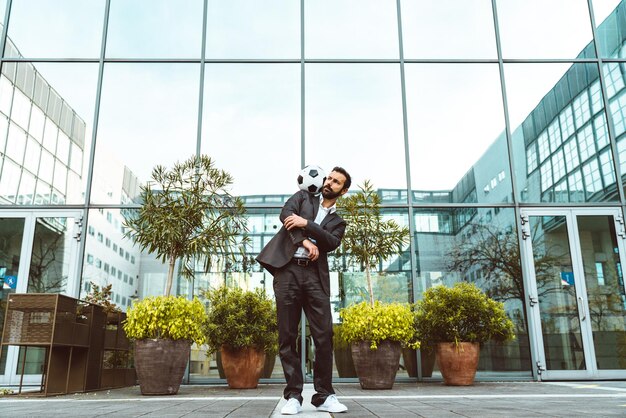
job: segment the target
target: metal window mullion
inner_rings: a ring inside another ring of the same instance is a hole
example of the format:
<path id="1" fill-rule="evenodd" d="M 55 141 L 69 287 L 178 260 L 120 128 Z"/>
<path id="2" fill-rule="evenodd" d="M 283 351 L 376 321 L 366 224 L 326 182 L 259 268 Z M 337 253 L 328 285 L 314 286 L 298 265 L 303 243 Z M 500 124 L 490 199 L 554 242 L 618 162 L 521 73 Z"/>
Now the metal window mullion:
<path id="1" fill-rule="evenodd" d="M 626 204 L 619 161 L 619 156 L 617 150 L 617 139 L 607 91 L 606 82 L 603 70 L 603 60 L 600 53 L 595 21 L 595 17 L 591 0 L 587 0 L 590 17 L 591 28 L 593 37 L 594 49 L 596 55 L 599 74 L 600 86 L 602 92 L 604 107 L 607 123 L 607 129 L 609 136 L 609 142 L 613 155 L 613 166 L 615 173 L 617 190 L 621 205 L 626 209 Z M 594 130 L 594 143 L 595 141 L 595 128 Z"/>
<path id="2" fill-rule="evenodd" d="M 518 220 L 521 216 L 521 209 L 519 200 L 522 198 L 517 192 L 517 183 L 513 151 L 512 135 L 509 116 L 508 101 L 504 72 L 504 61 L 502 55 L 502 48 L 500 36 L 498 15 L 497 8 L 497 0 L 491 0 L 497 53 L 505 123 L 505 132 L 507 144 L 508 157 L 514 207 L 514 221 L 517 234 L 517 242 L 519 251 L 522 251 L 524 244 L 521 227 L 519 228 Z M 533 321 L 530 314 L 530 310 L 526 310 L 526 317 L 524 320 L 528 328 L 528 336 L 531 349 L 531 361 L 534 365 L 538 359 L 537 357 L 539 349 L 531 328 Z M 523 277 L 523 285 L 524 291 L 528 296 L 530 283 L 525 278 L 530 276 L 526 265 L 520 257 Z M 540 380 L 534 367 L 531 371 L 534 378 Z M 538 167 L 540 170 L 540 156 L 538 153 Z M 522 304 L 526 304 L 526 300 L 522 300 Z M 527 155 L 524 151 L 524 159 Z"/>
<path id="3" fill-rule="evenodd" d="M 301 132 L 301 139 L 300 143 L 301 147 L 300 158 L 300 165 L 302 169 L 306 165 L 305 143 L 305 68 L 306 61 L 305 58 L 305 29 L 304 6 L 304 0 L 300 0 L 300 46 L 301 50 L 299 63 L 301 68 L 301 80 L 300 84 L 301 90 Z"/>
<path id="4" fill-rule="evenodd" d="M 402 21 L 401 14 L 401 0 L 396 0 L 397 12 L 397 21 L 399 46 L 401 94 L 402 106 L 403 134 L 405 157 L 405 169 L 408 212 L 408 219 L 410 235 L 409 249 L 410 253 L 412 282 L 413 294 L 412 293 L 413 303 L 417 298 L 416 284 L 417 274 L 417 260 L 414 242 L 415 230 L 413 211 L 412 186 L 410 164 L 410 150 L 408 128 L 408 120 L 406 94 L 406 81 L 404 60 L 403 47 Z"/>
<path id="5" fill-rule="evenodd" d="M 300 142 L 301 146 L 300 155 L 300 164 L 302 168 L 305 166 L 305 99 L 305 25 L 304 8 L 305 0 L 300 0 L 300 46 L 301 50 L 300 55 L 301 79 L 300 85 L 301 97 L 301 135 Z M 306 370 L 306 322 L 304 310 L 301 311 L 300 332 L 301 337 L 300 346 L 300 356 L 302 376 L 305 382 L 307 381 Z"/>
<path id="6" fill-rule="evenodd" d="M 0 35 L 0 72 L 4 61 L 4 51 L 7 39 L 8 39 L 8 25 L 10 16 L 10 12 L 12 4 L 12 0 L 7 0 L 5 10 L 5 14 L 2 31 Z"/>
<path id="7" fill-rule="evenodd" d="M 203 9 L 202 39 L 201 46 L 200 71 L 199 89 L 197 133 L 196 156 L 201 156 L 201 143 L 202 139 L 203 117 L 204 86 L 205 78 L 206 52 L 205 54 L 206 44 L 207 21 L 208 9 L 208 0 L 204 0 Z"/>
<path id="8" fill-rule="evenodd" d="M 106 51 L 106 47 L 108 28 L 108 24 L 111 0 L 106 0 L 104 13 L 102 39 L 98 68 L 98 76 L 96 90 L 96 94 L 90 153 L 88 162 L 85 195 L 85 199 L 83 203 L 83 223 L 85 230 L 88 226 L 89 218 L 89 214 L 92 186 L 96 147 L 99 116 L 101 98 L 104 67 L 104 59 Z M 82 280 L 84 264 L 84 258 L 87 236 L 86 233 L 79 243 L 78 258 L 80 265 L 78 269 L 78 273 L 80 277 L 78 282 L 79 293 L 83 285 Z"/>

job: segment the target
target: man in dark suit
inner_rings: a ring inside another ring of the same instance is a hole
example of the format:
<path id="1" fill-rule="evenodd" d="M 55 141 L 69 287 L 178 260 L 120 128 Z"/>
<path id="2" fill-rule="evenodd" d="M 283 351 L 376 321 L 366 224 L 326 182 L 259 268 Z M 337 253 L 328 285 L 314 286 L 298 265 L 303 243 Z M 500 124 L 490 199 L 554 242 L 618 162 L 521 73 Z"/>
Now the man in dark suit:
<path id="1" fill-rule="evenodd" d="M 302 190 L 295 194 L 285 203 L 280 215 L 283 226 L 256 258 L 274 277 L 274 289 L 276 298 L 279 332 L 279 353 L 287 383 L 283 394 L 287 402 L 280 412 L 287 415 L 296 414 L 301 411 L 303 383 L 301 364 L 296 348 L 301 312 L 303 308 L 315 343 L 314 387 L 316 392 L 310 401 L 318 410 L 335 413 L 347 411 L 347 407 L 338 401 L 332 387 L 332 319 L 330 303 L 330 279 L 327 254 L 339 247 L 347 224 L 336 212 L 336 200 L 348 191 L 351 183 L 351 176 L 342 167 L 335 167 L 326 178 L 320 197 Z"/>

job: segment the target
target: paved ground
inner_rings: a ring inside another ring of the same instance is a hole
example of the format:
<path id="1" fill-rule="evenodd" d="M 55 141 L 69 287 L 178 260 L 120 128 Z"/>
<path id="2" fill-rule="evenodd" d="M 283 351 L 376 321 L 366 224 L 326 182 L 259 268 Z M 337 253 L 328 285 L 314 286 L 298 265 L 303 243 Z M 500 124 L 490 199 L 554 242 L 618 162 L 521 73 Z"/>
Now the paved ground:
<path id="1" fill-rule="evenodd" d="M 375 391 L 364 391 L 355 383 L 335 384 L 338 398 L 350 408 L 346 414 L 336 414 L 339 418 L 358 417 L 592 417 L 626 416 L 626 381 L 608 381 L 604 382 L 482 382 L 469 387 L 450 387 L 437 383 L 395 383 L 393 390 Z M 138 387 L 46 398 L 27 396 L 10 396 L 0 397 L 0 417 L 7 417 L 195 417 L 271 417 L 280 416 L 282 385 L 264 384 L 253 390 L 231 390 L 224 386 L 202 386 L 196 385 L 182 386 L 178 395 L 167 397 L 141 397 Z M 304 410 L 298 417 L 327 417 L 331 414 L 316 412 L 308 402 L 313 391 L 311 385 L 306 385 Z"/>

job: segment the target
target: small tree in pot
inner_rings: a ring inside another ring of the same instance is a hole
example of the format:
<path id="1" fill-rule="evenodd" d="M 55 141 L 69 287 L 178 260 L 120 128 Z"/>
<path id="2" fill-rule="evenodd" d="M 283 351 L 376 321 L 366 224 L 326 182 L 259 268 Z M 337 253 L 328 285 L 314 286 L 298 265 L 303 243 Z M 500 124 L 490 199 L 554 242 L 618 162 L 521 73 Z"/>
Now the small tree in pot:
<path id="1" fill-rule="evenodd" d="M 367 179 L 357 192 L 339 200 L 339 209 L 342 216 L 348 223 L 342 243 L 342 253 L 347 255 L 351 261 L 357 264 L 366 275 L 369 301 L 347 307 L 341 310 L 340 315 L 343 320 L 343 336 L 350 344 L 355 367 L 362 389 L 391 389 L 398 369 L 402 343 L 416 349 L 420 344 L 414 339 L 413 317 L 409 304 L 383 304 L 374 300 L 371 272 L 375 266 L 388 258 L 401 253 L 404 245 L 408 244 L 410 234 L 408 228 L 399 226 L 394 220 L 384 221 L 380 210 L 381 199 Z"/>
<path id="2" fill-rule="evenodd" d="M 224 286 L 217 289 L 206 291 L 204 295 L 208 301 L 208 318 L 205 329 L 210 352 L 220 351 L 222 364 L 229 387 L 234 388 L 255 388 L 262 373 L 266 355 L 276 355 L 278 336 L 276 309 L 274 302 L 268 298 L 263 290 L 247 291 L 237 288 L 229 288 Z"/>
<path id="3" fill-rule="evenodd" d="M 422 298 L 416 304 L 415 323 L 418 339 L 436 347 L 436 359 L 446 385 L 469 385 L 473 383 L 478 364 L 480 344 L 489 340 L 504 341 L 514 339 L 514 324 L 506 314 L 503 304 L 486 296 L 476 285 L 464 282 L 457 282 L 453 287 L 437 286 L 427 289 Z"/>
<path id="4" fill-rule="evenodd" d="M 213 161 L 207 155 L 192 157 L 181 163 L 176 163 L 171 170 L 158 165 L 152 171 L 152 181 L 141 188 L 142 205 L 138 211 L 126 211 L 124 225 L 127 229 L 126 236 L 131 238 L 144 251 L 155 254 L 158 259 L 169 265 L 164 294 L 165 299 L 170 297 L 176 263 L 180 261 L 181 276 L 188 278 L 193 277 L 198 262 L 203 261 L 204 271 L 208 271 L 215 260 L 234 260 L 237 252 L 242 253 L 248 241 L 244 206 L 240 199 L 231 195 L 229 189 L 233 182 L 232 176 L 225 171 L 216 168 Z M 143 337 L 135 336 L 136 366 L 141 385 L 158 377 L 145 375 L 148 370 L 141 370 L 141 356 L 162 357 L 161 344 L 169 344 L 167 334 L 157 333 Z M 171 305 L 163 299 L 158 299 L 165 309 L 178 307 L 163 317 L 154 317 L 154 322 L 151 326 L 157 329 L 163 329 L 171 326 L 170 322 L 183 323 L 188 313 L 176 297 L 178 305 Z M 189 353 L 191 342 L 198 340 L 191 338 L 179 338 L 188 346 L 185 350 Z M 171 394 L 170 386 L 166 385 L 162 388 L 162 394 Z M 179 375 L 171 378 L 180 383 L 183 376 L 182 371 Z M 143 305 L 134 304 L 128 312 L 129 317 L 134 309 Z M 154 346 L 154 351 L 143 349 L 144 345 Z M 163 370 L 155 370 L 161 375 Z"/>

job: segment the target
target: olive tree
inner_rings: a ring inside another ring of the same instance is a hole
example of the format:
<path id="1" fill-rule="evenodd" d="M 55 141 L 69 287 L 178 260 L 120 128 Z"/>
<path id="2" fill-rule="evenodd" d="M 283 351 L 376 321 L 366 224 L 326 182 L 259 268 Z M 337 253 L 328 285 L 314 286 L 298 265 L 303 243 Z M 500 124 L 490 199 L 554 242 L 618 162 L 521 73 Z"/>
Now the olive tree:
<path id="1" fill-rule="evenodd" d="M 170 295 L 176 261 L 182 260 L 181 276 L 188 278 L 193 277 L 196 260 L 204 260 L 204 272 L 209 270 L 213 260 L 223 256 L 227 261 L 234 260 L 238 252 L 243 254 L 248 240 L 244 205 L 240 198 L 230 195 L 229 190 L 234 178 L 227 172 L 216 168 L 213 160 L 205 155 L 192 157 L 181 163 L 176 163 L 171 169 L 158 165 L 152 171 L 152 180 L 141 188 L 142 205 L 138 211 L 126 211 L 124 215 L 124 225 L 127 229 L 126 236 L 131 238 L 144 250 L 154 254 L 163 262 L 170 264 L 164 291 L 165 296 Z"/>
<path id="2" fill-rule="evenodd" d="M 363 184 L 356 193 L 347 195 L 338 201 L 338 208 L 341 215 L 348 223 L 342 243 L 342 253 L 360 265 L 362 271 L 365 271 L 370 302 L 374 307 L 374 298 L 372 286 L 371 271 L 377 264 L 392 256 L 399 254 L 403 251 L 403 246 L 408 244 L 410 235 L 408 227 L 401 227 L 393 220 L 384 221 L 381 212 L 381 199 L 368 179 Z"/>

